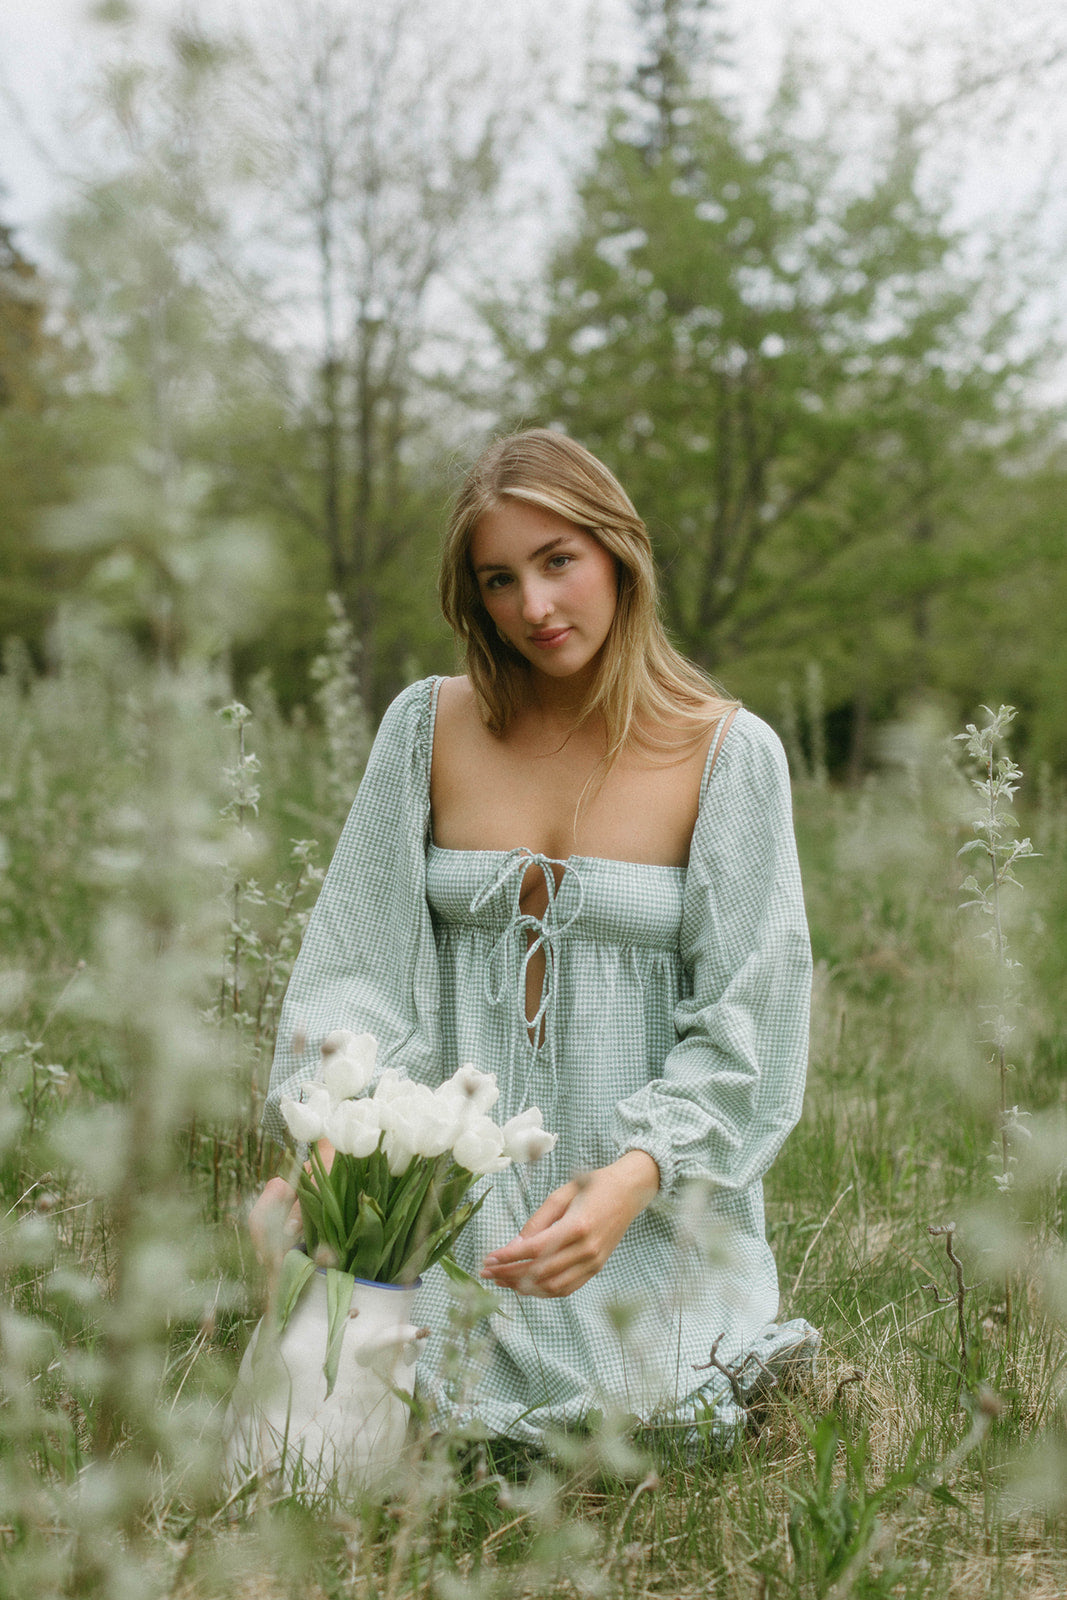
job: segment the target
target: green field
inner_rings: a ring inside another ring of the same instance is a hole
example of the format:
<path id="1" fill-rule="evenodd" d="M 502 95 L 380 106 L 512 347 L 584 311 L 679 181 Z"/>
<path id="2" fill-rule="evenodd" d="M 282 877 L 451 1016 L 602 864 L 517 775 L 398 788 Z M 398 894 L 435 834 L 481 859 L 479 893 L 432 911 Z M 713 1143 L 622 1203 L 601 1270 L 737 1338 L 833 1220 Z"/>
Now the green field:
<path id="1" fill-rule="evenodd" d="M 1018 814 L 1040 857 L 1018 863 L 1023 887 L 1005 889 L 1010 980 L 978 936 L 992 919 L 958 909 L 961 881 L 982 859 L 958 856 L 982 801 L 951 763 L 948 730 L 924 713 L 892 734 L 880 775 L 853 791 L 800 780 L 795 805 L 816 962 L 811 1077 L 804 1117 L 767 1181 L 768 1218 L 787 1314 L 809 1317 L 825 1339 L 813 1383 L 792 1394 L 773 1392 L 741 1446 L 693 1465 L 664 1444 L 593 1432 L 545 1460 L 521 1460 L 453 1439 L 416 1439 L 403 1490 L 385 1505 L 299 1506 L 267 1484 L 228 1500 L 213 1479 L 222 1404 L 263 1288 L 243 1232 L 243 1212 L 274 1158 L 256 1128 L 275 1011 L 365 730 L 335 721 L 329 739 L 281 717 L 260 685 L 248 720 L 218 715 L 230 691 L 206 672 L 150 673 L 110 644 L 86 637 L 58 675 L 38 679 L 12 654 L 0 679 L 0 1165 L 3 1189 L 0 1391 L 0 1596 L 142 1597 L 673 1596 L 1060 1596 L 1067 1591 L 1067 1440 L 1064 1381 L 1067 1264 L 1062 1247 L 1066 1038 L 1057 1011 L 1067 948 L 1067 805 L 1048 778 L 1026 774 Z M 1006 1147 L 990 1007 L 1006 1018 Z M 942 1228 L 951 1222 L 967 1285 L 960 1310 Z"/>

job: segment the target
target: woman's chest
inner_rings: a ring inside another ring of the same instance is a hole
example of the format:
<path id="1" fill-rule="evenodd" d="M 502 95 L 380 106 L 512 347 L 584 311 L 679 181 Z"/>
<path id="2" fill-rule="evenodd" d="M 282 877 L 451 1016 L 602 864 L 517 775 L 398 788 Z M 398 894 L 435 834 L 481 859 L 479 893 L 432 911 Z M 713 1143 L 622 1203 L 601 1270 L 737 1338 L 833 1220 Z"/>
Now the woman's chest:
<path id="1" fill-rule="evenodd" d="M 706 753 L 702 750 L 666 762 L 626 755 L 604 776 L 598 753 L 579 747 L 535 754 L 486 737 L 461 747 L 441 741 L 435 746 L 431 790 L 433 837 L 438 846 L 450 850 L 507 851 L 520 847 L 560 861 L 574 855 L 673 867 L 685 867 L 699 805 L 701 777 Z"/>

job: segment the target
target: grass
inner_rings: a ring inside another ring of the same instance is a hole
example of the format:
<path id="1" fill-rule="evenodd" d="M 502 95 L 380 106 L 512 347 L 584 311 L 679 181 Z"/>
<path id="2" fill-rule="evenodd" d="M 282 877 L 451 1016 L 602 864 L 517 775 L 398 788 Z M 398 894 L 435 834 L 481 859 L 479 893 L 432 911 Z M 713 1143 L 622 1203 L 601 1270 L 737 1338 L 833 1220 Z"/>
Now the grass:
<path id="1" fill-rule="evenodd" d="M 797 1393 L 772 1392 L 751 1434 L 732 1451 L 689 1463 L 667 1441 L 593 1434 L 544 1459 L 445 1439 L 416 1439 L 401 1491 L 384 1505 L 306 1507 L 266 1486 L 231 1500 L 216 1485 L 217 1421 L 260 1294 L 241 1215 L 272 1161 L 255 1127 L 276 1001 L 338 822 L 338 766 L 359 743 L 334 722 L 328 742 L 281 721 L 261 687 L 243 735 L 260 768 L 236 793 L 237 734 L 226 685 L 203 673 L 152 675 L 100 645 L 58 677 L 38 682 L 14 659 L 0 678 L 0 1195 L 0 1260 L 6 1287 L 0 1330 L 0 1595 L 365 1598 L 505 1596 L 749 1596 L 1054 1597 L 1067 1591 L 1067 1462 L 1062 1165 L 1064 1035 L 1055 1010 L 1067 939 L 1067 828 L 1055 797 L 1027 820 L 1042 862 L 1026 863 L 1010 938 L 1028 985 L 1009 1098 L 1032 1113 L 1032 1151 L 1009 1192 L 1000 1192 L 999 1080 L 980 1043 L 984 969 L 957 910 L 966 806 L 939 742 L 918 724 L 896 745 L 899 761 L 858 795 L 801 785 L 796 810 L 817 964 L 810 1086 L 804 1117 L 767 1180 L 767 1213 L 787 1314 L 807 1316 L 825 1338 L 813 1382 Z M 960 1351 L 954 1274 L 936 1227 L 951 1223 L 966 1276 L 966 1352 Z M 1014 1285 L 1013 1338 L 1004 1326 L 1005 1267 Z"/>

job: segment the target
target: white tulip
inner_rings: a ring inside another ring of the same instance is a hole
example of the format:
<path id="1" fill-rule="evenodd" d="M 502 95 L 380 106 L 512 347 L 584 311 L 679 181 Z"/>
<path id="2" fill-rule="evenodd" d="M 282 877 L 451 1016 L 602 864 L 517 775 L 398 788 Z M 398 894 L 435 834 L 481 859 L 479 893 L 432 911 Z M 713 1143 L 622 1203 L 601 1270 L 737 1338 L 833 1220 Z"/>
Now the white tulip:
<path id="1" fill-rule="evenodd" d="M 416 1084 L 412 1095 L 400 1103 L 403 1107 L 407 1125 L 406 1136 L 417 1154 L 426 1157 L 436 1157 L 451 1147 L 453 1126 L 450 1120 L 441 1114 L 442 1107 L 432 1091 L 426 1085 Z"/>
<path id="2" fill-rule="evenodd" d="M 379 1081 L 372 1098 L 384 1128 L 403 1123 L 408 1113 L 408 1107 L 414 1105 L 426 1088 L 390 1069 Z"/>
<path id="3" fill-rule="evenodd" d="M 287 1097 L 281 1099 L 279 1108 L 289 1130 L 295 1140 L 302 1143 L 312 1143 L 324 1136 L 327 1118 L 332 1108 L 332 1102 L 326 1087 L 316 1084 L 305 1090 L 303 1100 L 298 1101 Z"/>
<path id="4" fill-rule="evenodd" d="M 442 1114 L 442 1106 L 428 1086 L 405 1079 L 403 1089 L 398 1085 L 385 1103 L 377 1110 L 386 1135 L 383 1145 L 392 1170 L 404 1171 L 413 1157 L 437 1157 L 450 1147 L 454 1128 L 452 1120 Z"/>
<path id="5" fill-rule="evenodd" d="M 381 1074 L 373 1092 L 373 1098 L 379 1106 L 389 1103 L 405 1094 L 411 1081 L 394 1068 L 387 1068 Z"/>
<path id="6" fill-rule="evenodd" d="M 510 1119 L 503 1127 L 502 1132 L 505 1151 L 512 1161 L 525 1164 L 535 1161 L 553 1149 L 558 1139 L 558 1134 L 547 1132 L 543 1127 L 543 1118 L 539 1108 L 533 1107 Z"/>
<path id="7" fill-rule="evenodd" d="M 467 1118 L 485 1114 L 499 1099 L 499 1091 L 495 1074 L 481 1072 L 472 1063 L 465 1063 L 440 1088 L 438 1093 L 445 1101 L 454 1099 L 464 1112 Z"/>
<path id="8" fill-rule="evenodd" d="M 504 1141 L 502 1129 L 486 1116 L 480 1116 L 465 1127 L 453 1145 L 453 1155 L 456 1163 L 476 1176 L 486 1175 L 504 1170 L 510 1163 L 510 1159 L 504 1152 Z"/>
<path id="9" fill-rule="evenodd" d="M 388 1168 L 391 1175 L 395 1177 L 403 1175 L 415 1159 L 416 1153 L 406 1138 L 402 1127 L 389 1126 L 385 1129 L 382 1139 L 382 1149 L 386 1156 Z"/>
<path id="10" fill-rule="evenodd" d="M 435 1114 L 441 1126 L 445 1149 L 449 1148 L 464 1129 L 480 1115 L 474 1108 L 469 1098 L 461 1092 L 457 1092 L 449 1081 L 433 1090 Z"/>
<path id="11" fill-rule="evenodd" d="M 373 1101 L 369 1099 L 346 1099 L 333 1106 L 325 1126 L 325 1136 L 339 1153 L 360 1157 L 369 1156 L 377 1147 L 382 1130 L 380 1119 Z"/>
<path id="12" fill-rule="evenodd" d="M 344 1053 L 358 1048 L 369 1040 L 376 1053 L 377 1045 L 374 1036 L 368 1033 L 357 1035 L 349 1029 L 338 1029 L 325 1034 L 320 1045 L 320 1054 L 324 1059 L 335 1053 Z"/>
<path id="13" fill-rule="evenodd" d="M 322 1060 L 318 1076 L 335 1101 L 343 1101 L 362 1094 L 371 1081 L 377 1057 L 377 1040 L 368 1032 L 357 1036 L 347 1030 L 337 1030 L 326 1036 L 321 1045 Z"/>

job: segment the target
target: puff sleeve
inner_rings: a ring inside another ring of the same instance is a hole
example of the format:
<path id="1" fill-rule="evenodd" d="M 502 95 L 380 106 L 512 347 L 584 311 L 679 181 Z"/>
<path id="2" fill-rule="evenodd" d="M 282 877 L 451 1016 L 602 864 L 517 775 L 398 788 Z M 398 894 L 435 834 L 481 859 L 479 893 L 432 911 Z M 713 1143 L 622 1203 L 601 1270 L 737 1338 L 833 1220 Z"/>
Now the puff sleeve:
<path id="1" fill-rule="evenodd" d="M 760 1180 L 800 1114 L 807 1066 L 811 957 L 793 830 L 787 762 L 777 735 L 757 717 L 738 711 L 706 782 L 692 844 L 683 902 L 680 948 L 691 991 L 677 1003 L 674 1019 L 677 1043 L 664 1060 L 661 1074 L 616 1107 L 615 1136 L 620 1151 L 637 1147 L 650 1153 L 660 1167 L 662 1195 L 669 1197 L 685 1180 L 698 1179 L 735 1194 Z"/>
<path id="2" fill-rule="evenodd" d="M 402 1053 L 405 1070 L 415 1077 L 437 1059 L 437 955 L 425 895 L 425 849 L 430 824 L 429 781 L 433 679 L 410 685 L 389 707 L 381 723 L 359 788 L 308 924 L 282 1008 L 272 1071 L 263 1117 L 264 1131 L 283 1143 L 287 1137 L 278 1107 L 282 1096 L 291 1096 L 318 1071 L 320 1039 L 337 1028 L 372 1032 L 379 1041 L 379 1065 L 386 1066 Z"/>

